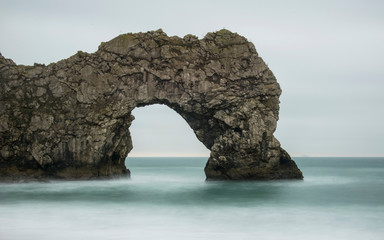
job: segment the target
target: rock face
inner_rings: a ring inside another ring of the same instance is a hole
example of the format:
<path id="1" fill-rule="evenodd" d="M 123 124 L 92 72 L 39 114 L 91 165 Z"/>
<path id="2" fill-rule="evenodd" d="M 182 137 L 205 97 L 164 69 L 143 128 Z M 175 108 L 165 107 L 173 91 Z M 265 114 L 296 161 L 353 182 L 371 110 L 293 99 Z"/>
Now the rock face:
<path id="1" fill-rule="evenodd" d="M 168 37 L 162 30 L 152 32 L 121 35 L 99 46 L 98 51 L 92 54 L 80 52 L 69 58 L 47 66 L 38 64 L 31 66 L 16 65 L 11 59 L 5 59 L 0 53 L 0 179 L 5 180 L 58 178 L 67 179 L 88 179 L 131 175 L 123 162 L 132 148 L 132 143 L 129 128 L 134 118 L 130 113 L 134 108 L 158 103 L 167 105 L 181 115 L 195 132 L 196 136 L 211 152 L 205 170 L 207 179 L 302 179 L 302 173 L 273 135 L 278 120 L 280 88 L 273 74 L 256 52 L 254 45 L 241 36 L 226 30 L 209 33 L 201 40 L 190 34 L 183 38 Z"/>

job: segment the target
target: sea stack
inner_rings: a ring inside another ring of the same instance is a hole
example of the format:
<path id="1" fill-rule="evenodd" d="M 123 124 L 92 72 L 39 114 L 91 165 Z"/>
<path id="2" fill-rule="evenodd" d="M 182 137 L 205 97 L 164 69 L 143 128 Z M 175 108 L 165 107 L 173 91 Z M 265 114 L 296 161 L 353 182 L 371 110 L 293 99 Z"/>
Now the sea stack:
<path id="1" fill-rule="evenodd" d="M 257 53 L 253 44 L 238 34 L 225 30 L 209 33 L 201 40 L 191 34 L 183 37 L 168 36 L 161 30 L 142 33 L 124 34 L 100 45 L 96 53 L 79 52 L 71 57 L 48 65 L 36 64 L 32 66 L 17 65 L 11 60 L 0 55 L 0 180 L 71 179 L 91 179 L 117 177 L 129 177 L 130 173 L 124 163 L 133 146 L 129 129 L 134 117 L 130 114 L 134 108 L 154 104 L 164 104 L 173 109 L 184 118 L 199 139 L 211 152 L 205 168 L 207 180 L 245 180 L 302 179 L 303 175 L 287 152 L 281 148 L 279 141 L 273 135 L 278 120 L 280 87 L 272 72 Z"/>

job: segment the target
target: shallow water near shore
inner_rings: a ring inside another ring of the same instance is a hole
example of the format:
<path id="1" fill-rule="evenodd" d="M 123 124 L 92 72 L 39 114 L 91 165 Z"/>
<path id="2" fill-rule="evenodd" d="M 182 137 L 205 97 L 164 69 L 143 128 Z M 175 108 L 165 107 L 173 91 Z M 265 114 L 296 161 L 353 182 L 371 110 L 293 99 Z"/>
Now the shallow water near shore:
<path id="1" fill-rule="evenodd" d="M 305 176 L 304 180 L 266 181 L 258 182 L 236 181 L 206 182 L 203 170 L 207 158 L 127 158 L 126 166 L 132 171 L 132 179 L 125 179 L 101 181 L 62 181 L 43 183 L 0 184 L 0 240 L 15 239 L 127 239 L 239 239 L 338 239 L 384 239 L 384 158 L 294 158 Z"/>

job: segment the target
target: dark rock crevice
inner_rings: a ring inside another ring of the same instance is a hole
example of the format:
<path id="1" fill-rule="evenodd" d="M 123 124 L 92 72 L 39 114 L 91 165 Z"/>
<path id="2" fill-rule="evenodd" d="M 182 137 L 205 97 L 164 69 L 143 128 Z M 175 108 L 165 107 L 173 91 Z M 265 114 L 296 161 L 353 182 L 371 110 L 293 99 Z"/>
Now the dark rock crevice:
<path id="1" fill-rule="evenodd" d="M 201 40 L 189 34 L 183 38 L 168 37 L 162 30 L 144 33 L 124 34 L 100 45 L 98 51 L 91 54 L 80 52 L 69 58 L 47 66 L 39 64 L 32 66 L 17 65 L 0 54 L 0 180 L 57 178 L 62 179 L 86 179 L 129 176 L 130 172 L 123 163 L 132 148 L 132 143 L 129 128 L 134 118 L 130 113 L 134 108 L 154 104 L 165 104 L 182 116 L 193 130 L 198 139 L 212 152 L 204 170 L 208 179 L 261 179 L 302 178 L 301 172 L 273 135 L 278 120 L 280 88 L 273 74 L 257 53 L 253 45 L 243 37 L 226 30 L 209 33 Z"/>

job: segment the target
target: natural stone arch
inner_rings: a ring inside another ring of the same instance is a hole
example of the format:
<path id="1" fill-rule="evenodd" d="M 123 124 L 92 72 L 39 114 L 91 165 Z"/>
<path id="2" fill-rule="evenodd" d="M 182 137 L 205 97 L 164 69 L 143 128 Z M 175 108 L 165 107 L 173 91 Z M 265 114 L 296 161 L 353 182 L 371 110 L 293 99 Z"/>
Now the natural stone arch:
<path id="1" fill-rule="evenodd" d="M 301 172 L 273 135 L 278 119 L 280 88 L 273 74 L 258 55 L 253 45 L 243 37 L 225 30 L 207 34 L 202 40 L 189 34 L 183 38 L 169 37 L 159 29 L 153 32 L 121 35 L 110 41 L 100 45 L 98 51 L 92 54 L 81 52 L 67 59 L 48 65 L 18 66 L 8 59 L 0 57 L 1 91 L 0 107 L 1 117 L 1 175 L 6 178 L 12 177 L 94 178 L 130 175 L 123 162 L 132 148 L 132 143 L 129 128 L 134 118 L 131 114 L 133 108 L 157 103 L 166 105 L 182 116 L 194 131 L 197 138 L 212 152 L 204 170 L 208 179 L 263 179 L 302 178 Z"/>

